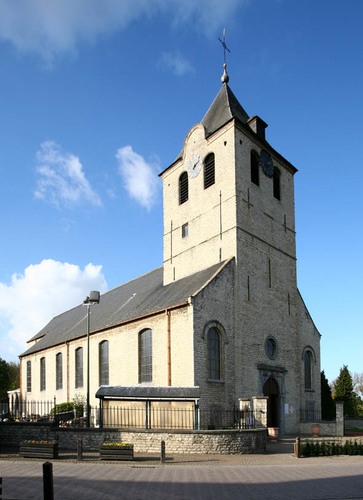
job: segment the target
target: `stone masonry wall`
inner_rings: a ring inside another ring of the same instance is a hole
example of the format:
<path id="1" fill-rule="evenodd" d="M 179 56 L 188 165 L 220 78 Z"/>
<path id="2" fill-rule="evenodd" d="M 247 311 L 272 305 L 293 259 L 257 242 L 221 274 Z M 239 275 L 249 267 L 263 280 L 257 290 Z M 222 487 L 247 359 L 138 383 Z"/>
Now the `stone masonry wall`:
<path id="1" fill-rule="evenodd" d="M 260 453 L 266 451 L 266 429 L 207 431 L 175 431 L 171 432 L 165 431 L 122 431 L 118 429 L 59 428 L 45 424 L 32 424 L 11 423 L 0 425 L 0 442 L 10 447 L 17 447 L 20 441 L 27 439 L 42 440 L 54 440 L 58 442 L 60 450 L 72 450 L 76 451 L 78 439 L 82 439 L 84 451 L 97 451 L 100 444 L 105 441 L 123 442 L 132 443 L 136 452 L 155 453 L 160 453 L 161 440 L 165 440 L 166 453 L 199 454 L 237 454 Z"/>

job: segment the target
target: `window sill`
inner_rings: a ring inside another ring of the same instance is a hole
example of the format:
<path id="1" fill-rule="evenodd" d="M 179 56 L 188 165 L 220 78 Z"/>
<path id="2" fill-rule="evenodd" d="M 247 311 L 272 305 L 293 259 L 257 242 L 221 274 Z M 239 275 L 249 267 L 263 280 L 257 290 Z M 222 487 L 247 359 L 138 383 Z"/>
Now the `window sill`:
<path id="1" fill-rule="evenodd" d="M 316 391 L 313 389 L 305 389 L 305 393 L 306 392 L 314 393 Z"/>
<path id="2" fill-rule="evenodd" d="M 222 379 L 207 379 L 207 382 L 214 383 L 223 384 L 226 382 Z"/>

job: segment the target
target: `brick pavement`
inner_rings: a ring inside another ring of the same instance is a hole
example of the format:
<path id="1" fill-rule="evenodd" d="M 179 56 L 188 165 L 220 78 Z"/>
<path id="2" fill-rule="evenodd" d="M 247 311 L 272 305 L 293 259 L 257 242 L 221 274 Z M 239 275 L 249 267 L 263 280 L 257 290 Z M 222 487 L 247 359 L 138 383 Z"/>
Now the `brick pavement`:
<path id="1" fill-rule="evenodd" d="M 276 444 L 269 444 L 267 453 L 263 455 L 182 455 L 167 456 L 166 464 L 161 465 L 158 456 L 136 456 L 136 461 L 119 463 L 99 462 L 95 454 L 85 454 L 85 461 L 76 463 L 75 456 L 62 454 L 61 459 L 53 462 L 55 499 L 69 500 L 98 499 L 113 499 L 117 498 L 138 500 L 151 499 L 171 500 L 201 499 L 220 500 L 233 498 L 250 499 L 277 499 L 312 500 L 363 499 L 363 456 L 348 457 L 344 456 L 297 459 L 292 457 L 292 441 L 285 440 Z M 15 455 L 0 453 L 0 475 L 3 479 L 3 500 L 19 500 L 42 499 L 42 460 L 21 459 Z"/>

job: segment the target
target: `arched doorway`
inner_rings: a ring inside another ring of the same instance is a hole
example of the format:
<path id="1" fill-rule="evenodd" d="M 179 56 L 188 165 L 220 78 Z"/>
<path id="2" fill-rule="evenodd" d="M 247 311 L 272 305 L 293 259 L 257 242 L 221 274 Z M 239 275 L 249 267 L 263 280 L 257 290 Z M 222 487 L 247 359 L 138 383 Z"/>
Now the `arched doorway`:
<path id="1" fill-rule="evenodd" d="M 267 427 L 280 427 L 279 410 L 279 395 L 280 395 L 278 383 L 273 377 L 269 377 L 266 381 L 263 387 L 263 392 L 264 396 L 268 396 L 267 411 Z"/>

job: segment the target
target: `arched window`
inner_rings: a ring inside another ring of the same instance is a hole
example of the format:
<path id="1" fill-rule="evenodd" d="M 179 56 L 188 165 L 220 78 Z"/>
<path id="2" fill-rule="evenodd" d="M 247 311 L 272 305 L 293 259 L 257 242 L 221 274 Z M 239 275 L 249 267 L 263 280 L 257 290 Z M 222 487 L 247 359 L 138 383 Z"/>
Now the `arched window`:
<path id="1" fill-rule="evenodd" d="M 99 385 L 109 385 L 109 342 L 105 340 L 105 341 L 100 342 L 99 347 Z"/>
<path id="2" fill-rule="evenodd" d="M 62 366 L 62 353 L 57 353 L 56 356 L 56 390 L 61 390 L 63 387 Z"/>
<path id="3" fill-rule="evenodd" d="M 259 157 L 258 153 L 254 150 L 251 150 L 250 166 L 251 172 L 251 182 L 258 186 L 259 186 Z"/>
<path id="4" fill-rule="evenodd" d="M 273 178 L 273 195 L 276 199 L 280 200 L 281 198 L 281 192 L 280 179 L 281 175 L 280 170 L 276 167 L 274 167 Z"/>
<path id="5" fill-rule="evenodd" d="M 206 157 L 204 161 L 204 189 L 206 189 L 215 183 L 215 158 L 214 153 L 209 153 Z"/>
<path id="6" fill-rule="evenodd" d="M 182 204 L 188 201 L 188 176 L 187 172 L 184 172 L 180 175 L 179 180 L 179 204 Z"/>
<path id="7" fill-rule="evenodd" d="M 46 387 L 46 366 L 45 357 L 42 357 L 40 360 L 40 391 L 45 391 Z"/>
<path id="8" fill-rule="evenodd" d="M 84 348 L 80 347 L 75 350 L 75 388 L 79 388 L 83 387 L 83 349 Z"/>
<path id="9" fill-rule="evenodd" d="M 147 329 L 140 332 L 139 337 L 139 383 L 147 383 L 152 382 L 152 333 L 151 329 Z"/>
<path id="10" fill-rule="evenodd" d="M 220 335 L 217 329 L 212 326 L 208 331 L 207 337 L 208 355 L 208 379 L 213 380 L 221 380 L 221 346 Z"/>
<path id="11" fill-rule="evenodd" d="M 312 388 L 312 355 L 311 351 L 307 350 L 306 349 L 304 356 L 304 372 L 305 386 L 305 390 L 311 390 Z"/>
<path id="12" fill-rule="evenodd" d="M 31 361 L 27 361 L 27 366 L 26 364 L 27 370 L 27 392 L 31 392 Z"/>

